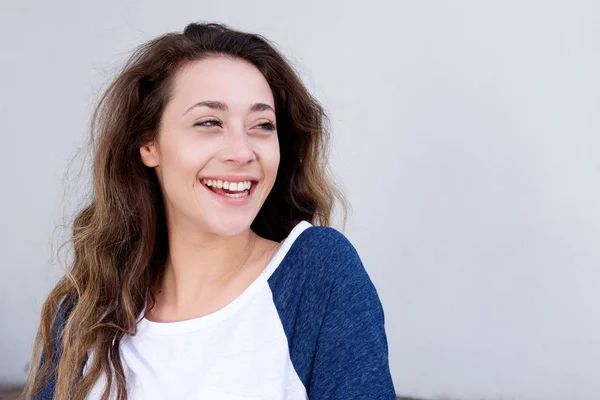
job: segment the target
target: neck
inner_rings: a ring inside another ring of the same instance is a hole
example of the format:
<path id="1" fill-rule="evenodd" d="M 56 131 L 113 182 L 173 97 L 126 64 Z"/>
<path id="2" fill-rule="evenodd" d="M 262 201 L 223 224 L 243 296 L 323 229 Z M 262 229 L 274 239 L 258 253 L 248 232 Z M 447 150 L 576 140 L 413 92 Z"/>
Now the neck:
<path id="1" fill-rule="evenodd" d="M 156 297 L 157 305 L 176 314 L 185 313 L 204 299 L 208 299 L 223 292 L 229 282 L 251 261 L 258 237 L 250 228 L 236 236 L 228 237 L 190 230 L 180 230 L 169 231 L 169 255 Z"/>

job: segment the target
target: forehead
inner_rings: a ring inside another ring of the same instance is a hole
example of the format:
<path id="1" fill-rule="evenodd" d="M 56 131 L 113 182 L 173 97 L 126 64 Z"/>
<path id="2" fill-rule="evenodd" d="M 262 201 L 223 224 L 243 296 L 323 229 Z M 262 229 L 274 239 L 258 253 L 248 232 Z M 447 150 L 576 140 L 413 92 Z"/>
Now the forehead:
<path id="1" fill-rule="evenodd" d="M 188 107 L 200 101 L 224 101 L 233 108 L 238 107 L 246 108 L 251 104 L 260 102 L 268 104 L 274 107 L 274 99 L 268 83 L 262 74 L 253 64 L 244 60 L 221 57 L 213 57 L 192 62 L 181 68 L 175 76 L 173 90 L 172 105 L 179 109 Z"/>

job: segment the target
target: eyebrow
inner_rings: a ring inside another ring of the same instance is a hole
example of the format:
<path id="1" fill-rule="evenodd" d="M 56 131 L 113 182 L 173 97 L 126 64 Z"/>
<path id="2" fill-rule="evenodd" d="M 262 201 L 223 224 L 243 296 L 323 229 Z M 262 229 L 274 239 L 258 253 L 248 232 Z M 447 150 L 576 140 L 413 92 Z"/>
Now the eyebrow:
<path id="1" fill-rule="evenodd" d="M 199 107 L 207 107 L 215 110 L 224 111 L 228 111 L 229 109 L 228 105 L 224 102 L 218 101 L 202 101 L 193 105 L 181 115 L 186 114 L 193 109 Z M 263 103 L 255 103 L 251 105 L 250 110 L 252 112 L 269 111 L 276 112 L 270 105 Z"/>

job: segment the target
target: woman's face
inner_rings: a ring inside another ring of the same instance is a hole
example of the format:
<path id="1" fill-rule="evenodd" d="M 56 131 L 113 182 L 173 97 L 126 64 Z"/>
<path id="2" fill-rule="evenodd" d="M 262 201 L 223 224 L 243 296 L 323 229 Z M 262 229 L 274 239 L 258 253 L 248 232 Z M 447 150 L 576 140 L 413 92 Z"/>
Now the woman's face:
<path id="1" fill-rule="evenodd" d="M 205 232 L 226 236 L 236 235 L 249 228 L 274 185 L 280 157 L 273 97 L 269 85 L 259 70 L 247 61 L 222 57 L 213 57 L 189 64 L 178 71 L 175 77 L 172 96 L 163 113 L 158 134 L 154 142 L 140 149 L 144 164 L 155 169 L 162 189 L 169 224 L 187 225 Z"/>

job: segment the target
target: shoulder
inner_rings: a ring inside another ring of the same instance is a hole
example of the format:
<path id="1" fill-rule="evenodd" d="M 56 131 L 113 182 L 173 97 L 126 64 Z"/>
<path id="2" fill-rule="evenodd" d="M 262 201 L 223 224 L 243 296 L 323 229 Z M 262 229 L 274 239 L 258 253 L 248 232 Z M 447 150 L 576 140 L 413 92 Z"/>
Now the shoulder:
<path id="1" fill-rule="evenodd" d="M 368 276 L 356 248 L 343 233 L 332 227 L 312 225 L 308 225 L 297 235 L 271 279 L 271 283 L 279 289 L 283 287 L 300 285 L 304 290 L 314 289 L 328 291 L 338 282 L 342 281 L 346 284 L 368 280 Z"/>
<path id="2" fill-rule="evenodd" d="M 50 356 L 50 368 L 45 375 L 48 379 L 42 387 L 38 397 L 35 399 L 49 399 L 53 398 L 57 379 L 56 370 L 62 356 L 62 347 L 64 328 L 77 301 L 75 296 L 70 297 L 66 295 L 60 300 L 55 314 L 52 320 L 52 326 L 49 336 L 51 343 L 51 356 L 42 351 L 39 368 L 43 366 L 48 356 Z"/>
<path id="3" fill-rule="evenodd" d="M 364 267 L 355 247 L 343 233 L 332 227 L 306 225 L 301 233 L 297 235 L 287 253 L 269 281 L 275 306 L 288 341 L 290 358 L 310 398 L 373 398 L 374 393 L 380 394 L 379 398 L 393 399 L 393 388 L 387 360 L 387 340 L 385 335 L 383 310 L 376 290 Z"/>
<path id="4" fill-rule="evenodd" d="M 320 266 L 324 268 L 334 268 L 338 270 L 342 268 L 347 268 L 361 262 L 359 255 L 355 247 L 343 233 L 333 227 L 321 226 L 310 226 L 302 232 L 290 250 L 295 250 L 301 253 L 306 260 L 316 262 Z"/>
<path id="5" fill-rule="evenodd" d="M 382 307 L 376 288 L 365 267 L 355 247 L 346 236 L 334 228 L 328 227 L 315 226 L 306 229 L 305 241 L 299 247 L 311 255 L 306 258 L 310 261 L 305 265 L 313 276 L 314 286 L 325 285 L 329 294 L 329 302 L 332 309 L 339 309 L 347 319 L 349 314 L 363 310 L 369 310 L 377 315 L 382 314 Z"/>
<path id="6" fill-rule="evenodd" d="M 346 236 L 341 232 L 335 228 L 327 226 L 321 226 L 315 225 L 309 227 L 302 233 L 307 241 L 312 241 L 322 245 L 321 248 L 328 247 L 335 249 L 341 249 L 349 251 L 354 251 L 354 247 Z"/>

